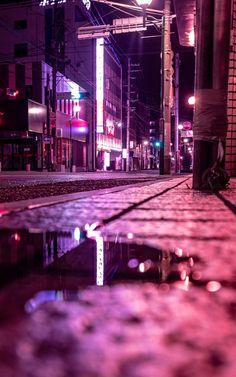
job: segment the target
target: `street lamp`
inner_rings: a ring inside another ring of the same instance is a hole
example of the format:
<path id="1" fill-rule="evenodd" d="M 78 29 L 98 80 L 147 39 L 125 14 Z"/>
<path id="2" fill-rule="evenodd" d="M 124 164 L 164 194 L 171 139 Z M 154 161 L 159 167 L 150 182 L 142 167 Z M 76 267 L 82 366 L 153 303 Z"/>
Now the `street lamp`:
<path id="1" fill-rule="evenodd" d="M 138 5 L 138 6 L 142 7 L 146 7 L 150 5 L 152 1 L 153 0 L 136 0 L 136 1 Z"/>
<path id="2" fill-rule="evenodd" d="M 136 0 L 137 4 L 137 5 L 141 7 L 143 11 L 143 26 L 145 27 L 146 14 L 146 10 L 149 5 L 151 4 L 152 0 Z"/>

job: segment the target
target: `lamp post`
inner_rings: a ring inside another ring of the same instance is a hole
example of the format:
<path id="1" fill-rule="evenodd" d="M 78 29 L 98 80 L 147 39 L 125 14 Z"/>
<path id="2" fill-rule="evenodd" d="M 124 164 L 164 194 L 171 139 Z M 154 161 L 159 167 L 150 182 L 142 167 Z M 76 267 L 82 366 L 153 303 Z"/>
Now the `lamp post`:
<path id="1" fill-rule="evenodd" d="M 170 174 L 171 170 L 171 158 L 170 154 L 171 150 L 170 148 L 171 136 L 171 105 L 170 101 L 172 80 L 171 68 L 172 64 L 172 55 L 170 37 L 170 22 L 171 18 L 170 13 L 170 0 L 164 0 L 164 7 L 162 21 L 162 50 L 161 57 L 162 55 L 161 72 L 161 108 L 160 131 L 161 136 L 160 157 L 160 174 Z M 152 0 L 136 0 L 137 4 L 143 9 L 144 24 L 145 26 L 146 11 L 147 7 L 151 4 Z"/>
<path id="2" fill-rule="evenodd" d="M 171 105 L 170 100 L 172 80 L 171 70 L 172 62 L 172 55 L 170 37 L 170 0 L 165 0 L 164 5 L 164 14 L 162 20 L 162 42 L 161 77 L 162 75 L 161 84 L 161 108 L 160 131 L 161 137 L 160 160 L 160 174 L 170 174 L 171 170 L 171 158 L 170 154 L 171 150 L 170 148 L 171 136 Z"/>

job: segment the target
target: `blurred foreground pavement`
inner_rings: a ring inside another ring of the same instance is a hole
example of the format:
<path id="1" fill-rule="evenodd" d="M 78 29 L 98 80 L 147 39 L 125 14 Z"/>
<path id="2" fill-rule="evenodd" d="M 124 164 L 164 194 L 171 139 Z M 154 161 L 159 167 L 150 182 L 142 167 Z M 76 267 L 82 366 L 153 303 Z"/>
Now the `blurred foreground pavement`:
<path id="1" fill-rule="evenodd" d="M 99 191 L 69 194 L 62 197 L 36 199 L 29 201 L 1 204 L 0 228 L 17 230 L 20 235 L 20 229 L 29 229 L 36 234 L 36 230 L 54 234 L 79 229 L 95 242 L 95 251 L 94 267 L 96 275 L 96 284 L 72 283 L 78 263 L 83 264 L 86 272 L 86 259 L 81 259 L 76 248 L 53 260 L 52 264 L 62 267 L 59 273 L 50 274 L 37 270 L 4 284 L 0 291 L 0 375 L 6 377 L 167 377 L 236 377 L 236 216 L 236 179 L 231 179 L 230 189 L 216 194 L 191 191 L 191 177 L 181 176 L 162 181 L 150 181 L 131 186 Z M 125 254 L 126 264 L 123 270 L 130 268 L 132 272 L 128 279 L 124 272 L 117 281 L 110 278 L 120 269 L 119 263 L 114 270 L 110 268 L 118 253 Z M 62 270 L 69 267 L 71 274 L 63 275 Z M 1 252 L 6 256 L 6 247 L 2 241 Z M 108 285 L 105 280 L 107 267 L 109 271 Z M 119 245 L 125 245 L 125 252 L 119 249 Z M 174 260 L 175 270 L 170 272 Z M 29 247 L 27 253 L 33 252 Z M 159 259 L 155 261 L 155 253 Z M 133 278 L 139 274 L 139 279 Z"/>

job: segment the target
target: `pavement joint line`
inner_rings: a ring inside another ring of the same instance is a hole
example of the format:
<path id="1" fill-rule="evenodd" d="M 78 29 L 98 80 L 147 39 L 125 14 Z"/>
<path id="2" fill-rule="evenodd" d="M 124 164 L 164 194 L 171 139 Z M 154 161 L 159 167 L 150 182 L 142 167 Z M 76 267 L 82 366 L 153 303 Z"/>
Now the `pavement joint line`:
<path id="1" fill-rule="evenodd" d="M 0 218 L 4 216 L 10 215 L 14 213 L 21 212 L 27 210 L 31 210 L 44 207 L 47 207 L 72 201 L 83 199 L 84 197 L 96 195 L 102 195 L 110 193 L 122 191 L 129 188 L 133 187 L 137 187 L 143 185 L 143 183 L 151 185 L 158 182 L 155 180 L 151 180 L 146 182 L 140 182 L 135 184 L 119 186 L 114 187 L 95 190 L 86 191 L 82 192 L 78 192 L 66 194 L 54 196 L 42 197 L 31 199 L 31 202 L 35 201 L 36 203 L 27 204 L 29 200 L 28 199 L 19 201 L 0 203 L 0 208 L 2 204 L 5 208 L 0 211 Z M 44 200 L 48 203 L 40 203 L 39 200 Z M 18 205 L 18 207 L 14 207 Z"/>
<path id="2" fill-rule="evenodd" d="M 219 192 L 215 192 L 216 197 L 218 197 L 231 212 L 236 215 L 236 205 L 230 200 L 224 197 L 224 195 L 223 195 Z"/>
<path id="3" fill-rule="evenodd" d="M 118 213 L 108 218 L 103 220 L 97 227 L 96 230 L 100 228 L 102 226 L 104 226 L 118 219 L 124 215 L 144 204 L 151 200 L 160 196 L 181 185 L 189 180 L 191 178 L 187 177 L 189 178 L 182 180 L 184 181 L 179 182 L 173 186 L 171 187 L 169 187 L 156 194 L 149 197 L 137 203 L 135 203 L 124 209 Z"/>

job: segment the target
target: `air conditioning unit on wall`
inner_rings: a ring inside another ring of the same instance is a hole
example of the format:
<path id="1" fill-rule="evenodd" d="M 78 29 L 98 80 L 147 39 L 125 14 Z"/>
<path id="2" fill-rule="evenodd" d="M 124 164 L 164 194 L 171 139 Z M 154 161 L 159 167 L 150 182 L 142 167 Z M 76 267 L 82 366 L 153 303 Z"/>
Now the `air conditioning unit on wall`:
<path id="1" fill-rule="evenodd" d="M 57 138 L 61 138 L 63 133 L 63 132 L 62 128 L 57 128 L 56 131 L 56 136 Z"/>

